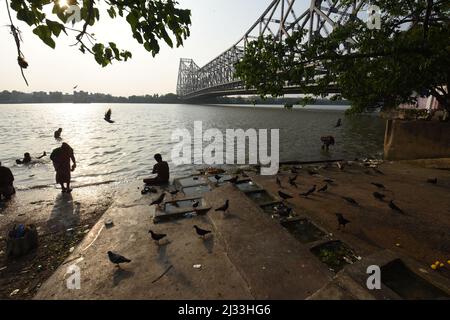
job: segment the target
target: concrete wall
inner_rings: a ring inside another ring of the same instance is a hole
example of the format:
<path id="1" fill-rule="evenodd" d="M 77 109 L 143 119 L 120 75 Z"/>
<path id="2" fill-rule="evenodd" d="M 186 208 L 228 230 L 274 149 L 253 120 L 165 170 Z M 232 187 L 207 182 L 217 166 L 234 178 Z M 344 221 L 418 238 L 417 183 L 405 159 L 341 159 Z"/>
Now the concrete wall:
<path id="1" fill-rule="evenodd" d="M 421 159 L 444 158 L 450 158 L 450 122 L 426 121 L 415 121 L 387 120 L 384 147 L 384 158 L 387 160 L 404 160 Z"/>

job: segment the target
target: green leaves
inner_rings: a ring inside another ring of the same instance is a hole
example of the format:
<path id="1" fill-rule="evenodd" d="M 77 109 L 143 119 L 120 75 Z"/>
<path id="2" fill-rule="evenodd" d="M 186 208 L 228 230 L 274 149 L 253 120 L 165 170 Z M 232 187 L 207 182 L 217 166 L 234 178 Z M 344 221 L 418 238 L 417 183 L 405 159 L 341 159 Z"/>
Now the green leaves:
<path id="1" fill-rule="evenodd" d="M 113 60 L 126 61 L 132 57 L 131 52 L 118 49 L 114 42 L 109 42 L 107 46 L 101 43 L 95 43 L 90 49 L 84 42 L 87 36 L 91 42 L 96 42 L 93 35 L 89 33 L 89 27 L 100 21 L 100 1 L 88 0 L 70 0 L 68 5 L 79 5 L 81 20 L 71 29 L 64 26 L 69 17 L 66 11 L 67 7 L 61 7 L 58 1 L 48 0 L 9 0 L 11 9 L 15 11 L 19 20 L 26 22 L 29 26 L 33 26 L 33 33 L 39 37 L 43 42 L 52 48 L 56 46 L 55 39 L 59 37 L 61 33 L 74 32 L 79 50 L 83 53 L 91 53 L 97 63 L 104 67 L 111 64 Z M 131 29 L 133 38 L 154 56 L 160 52 L 160 44 L 159 40 L 163 40 L 169 47 L 180 46 L 190 34 L 189 27 L 191 23 L 190 10 L 180 9 L 177 1 L 169 0 L 165 1 L 155 0 L 121 0 L 110 2 L 106 11 L 111 19 L 124 16 Z M 52 6 L 51 17 L 46 15 L 46 6 Z"/>
<path id="2" fill-rule="evenodd" d="M 33 33 L 37 35 L 43 42 L 49 46 L 54 49 L 55 47 L 55 43 L 53 39 L 52 38 L 52 33 L 51 28 L 45 25 L 41 25 L 33 29 Z"/>

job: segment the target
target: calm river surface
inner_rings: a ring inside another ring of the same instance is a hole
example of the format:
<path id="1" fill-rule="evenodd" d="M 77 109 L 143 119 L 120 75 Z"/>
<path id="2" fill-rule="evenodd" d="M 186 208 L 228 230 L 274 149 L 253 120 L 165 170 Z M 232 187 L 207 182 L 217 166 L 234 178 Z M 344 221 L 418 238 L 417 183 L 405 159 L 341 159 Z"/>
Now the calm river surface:
<path id="1" fill-rule="evenodd" d="M 172 142 L 171 137 L 173 131 L 178 128 L 186 128 L 193 134 L 193 121 L 203 121 L 203 130 L 210 128 L 217 128 L 225 134 L 225 129 L 280 129 L 280 161 L 295 160 L 350 159 L 366 157 L 382 157 L 385 122 L 375 116 L 361 116 L 345 117 L 343 107 L 326 106 L 303 108 L 298 107 L 290 111 L 274 106 L 261 107 L 237 106 L 114 104 L 21 104 L 19 105 L 0 105 L 0 162 L 11 168 L 16 178 L 15 184 L 21 189 L 44 187 L 54 184 L 54 170 L 48 156 L 31 165 L 17 165 L 14 159 L 21 158 L 26 151 L 35 157 L 45 151 L 49 153 L 61 144 L 53 138 L 53 133 L 59 126 L 63 128 L 62 138 L 74 148 L 77 161 L 77 170 L 73 173 L 74 187 L 79 186 L 116 181 L 128 181 L 143 177 L 150 173 L 154 163 L 153 154 L 161 153 L 171 167 L 172 177 L 185 175 L 191 173 L 194 165 L 174 166 L 170 160 L 171 151 L 176 142 Z M 327 153 L 322 152 L 320 139 L 321 135 L 334 135 L 337 144 Z M 109 124 L 102 119 L 107 107 L 112 107 L 115 124 Z M 333 127 L 339 117 L 343 119 L 343 126 L 337 129 Z"/>

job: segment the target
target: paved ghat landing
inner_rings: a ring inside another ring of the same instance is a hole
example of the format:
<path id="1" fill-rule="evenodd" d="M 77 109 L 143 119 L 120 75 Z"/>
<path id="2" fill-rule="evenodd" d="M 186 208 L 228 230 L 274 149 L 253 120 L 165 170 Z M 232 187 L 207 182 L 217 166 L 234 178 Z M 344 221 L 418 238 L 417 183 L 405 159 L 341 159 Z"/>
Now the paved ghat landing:
<path id="1" fill-rule="evenodd" d="M 331 273 L 317 261 L 277 224 L 263 214 L 258 207 L 232 185 L 226 185 L 214 190 L 207 195 L 207 202 L 214 207 L 223 202 L 225 194 L 232 204 L 227 215 L 211 211 L 206 215 L 154 225 L 152 219 L 156 210 L 148 205 L 155 196 L 141 196 L 136 184 L 119 192 L 115 202 L 66 261 L 42 287 L 35 298 L 40 299 L 251 299 L 255 298 L 290 299 L 304 299 L 325 285 L 331 278 Z M 81 269 L 81 290 L 68 290 L 66 284 L 68 266 L 75 264 Z M 107 256 L 108 250 L 120 253 L 133 261 L 119 269 L 110 263 Z M 167 241 L 158 246 L 149 238 L 148 229 L 168 234 Z M 213 230 L 213 234 L 205 240 L 200 239 L 193 228 L 195 224 L 205 229 Z M 104 222 L 110 218 L 115 226 L 107 228 Z M 158 278 L 171 266 L 164 276 Z M 199 270 L 194 265 L 201 265 Z"/>

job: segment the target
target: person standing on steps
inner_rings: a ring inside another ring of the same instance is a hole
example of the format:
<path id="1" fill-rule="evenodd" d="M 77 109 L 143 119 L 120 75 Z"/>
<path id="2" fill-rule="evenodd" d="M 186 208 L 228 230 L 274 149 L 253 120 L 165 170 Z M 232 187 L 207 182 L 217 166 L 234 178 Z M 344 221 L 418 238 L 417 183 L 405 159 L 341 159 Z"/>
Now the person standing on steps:
<path id="1" fill-rule="evenodd" d="M 61 185 L 62 192 L 67 192 L 69 193 L 73 190 L 70 188 L 71 176 L 71 171 L 74 171 L 76 167 L 76 160 L 74 155 L 74 151 L 68 144 L 64 142 L 59 148 L 54 149 L 50 157 L 53 163 L 56 173 L 56 183 Z M 71 167 L 71 160 L 74 163 Z M 63 185 L 66 184 L 66 187 Z"/>

